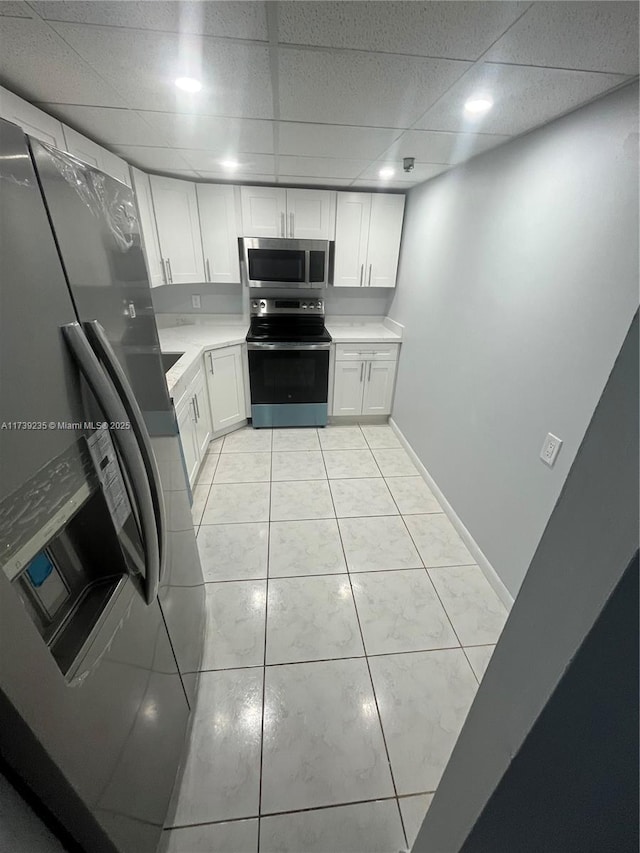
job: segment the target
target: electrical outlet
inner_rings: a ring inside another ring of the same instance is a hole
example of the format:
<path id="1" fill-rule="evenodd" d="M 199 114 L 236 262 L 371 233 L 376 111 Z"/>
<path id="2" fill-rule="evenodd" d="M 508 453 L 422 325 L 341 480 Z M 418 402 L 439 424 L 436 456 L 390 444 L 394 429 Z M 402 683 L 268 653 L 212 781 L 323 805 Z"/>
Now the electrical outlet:
<path id="1" fill-rule="evenodd" d="M 198 294 L 193 294 L 191 298 L 192 304 L 192 308 L 196 309 L 200 309 L 201 307 L 201 296 Z"/>
<path id="2" fill-rule="evenodd" d="M 544 463 L 553 468 L 553 466 L 563 442 L 560 438 L 550 433 L 548 433 L 540 453 L 540 457 Z"/>

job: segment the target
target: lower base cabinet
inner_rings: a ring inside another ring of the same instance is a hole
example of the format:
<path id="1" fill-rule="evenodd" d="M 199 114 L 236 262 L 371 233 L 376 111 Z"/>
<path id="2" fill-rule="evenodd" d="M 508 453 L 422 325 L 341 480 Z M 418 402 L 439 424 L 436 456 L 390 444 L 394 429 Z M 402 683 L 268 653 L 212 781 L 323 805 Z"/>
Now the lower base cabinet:
<path id="1" fill-rule="evenodd" d="M 176 407 L 176 414 L 189 482 L 192 486 L 206 452 L 212 435 L 209 401 L 204 371 L 201 365 Z"/>
<path id="2" fill-rule="evenodd" d="M 235 346 L 206 351 L 204 355 L 204 359 L 211 410 L 211 419 L 214 435 L 219 432 L 245 420 L 246 416 L 242 351 L 242 345 Z"/>
<path id="3" fill-rule="evenodd" d="M 356 360 L 336 361 L 335 366 L 333 396 L 333 416 L 386 415 L 391 413 L 396 373 L 397 361 L 377 360 L 373 357 Z"/>

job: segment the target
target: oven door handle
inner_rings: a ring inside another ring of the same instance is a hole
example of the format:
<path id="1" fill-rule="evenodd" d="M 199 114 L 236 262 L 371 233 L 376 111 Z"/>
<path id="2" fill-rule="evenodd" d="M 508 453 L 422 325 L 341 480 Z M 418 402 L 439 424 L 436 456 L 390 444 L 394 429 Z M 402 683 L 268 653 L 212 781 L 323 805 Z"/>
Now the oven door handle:
<path id="1" fill-rule="evenodd" d="M 299 351 L 330 351 L 331 343 L 321 343 L 287 342 L 259 343 L 247 342 L 247 349 L 250 351 L 274 351 L 278 350 Z"/>

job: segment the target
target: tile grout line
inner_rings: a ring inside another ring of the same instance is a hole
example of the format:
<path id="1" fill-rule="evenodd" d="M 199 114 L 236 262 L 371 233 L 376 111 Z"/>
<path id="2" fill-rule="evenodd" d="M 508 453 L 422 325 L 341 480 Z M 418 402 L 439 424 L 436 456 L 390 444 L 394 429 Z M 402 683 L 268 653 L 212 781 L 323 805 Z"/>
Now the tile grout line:
<path id="1" fill-rule="evenodd" d="M 364 652 L 364 658 L 366 665 L 379 723 L 390 775 L 394 792 L 394 796 L 399 816 L 405 843 L 408 849 L 408 838 L 398 798 L 398 793 L 383 725 L 367 652 L 366 644 L 359 614 L 352 582 L 347 560 L 347 556 L 340 526 L 338 522 L 338 530 L 344 559 L 347 566 L 347 571 L 352 598 L 353 603 Z M 366 437 L 360 425 L 358 426 L 371 454 Z M 334 514 L 336 511 L 333 495 L 329 487 Z M 323 462 L 325 461 L 323 452 Z M 373 458 L 377 466 L 377 461 Z"/>

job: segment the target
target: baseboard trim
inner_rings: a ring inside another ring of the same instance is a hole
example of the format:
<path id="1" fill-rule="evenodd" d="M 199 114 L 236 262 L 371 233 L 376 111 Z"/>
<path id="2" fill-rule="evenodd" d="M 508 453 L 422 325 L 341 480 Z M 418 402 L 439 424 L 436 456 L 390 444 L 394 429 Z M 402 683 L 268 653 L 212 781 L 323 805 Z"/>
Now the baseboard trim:
<path id="1" fill-rule="evenodd" d="M 493 589 L 509 611 L 513 604 L 514 599 L 501 579 L 441 490 L 421 461 L 404 435 L 394 420 L 390 417 L 389 424 L 420 474 L 431 490 L 442 507 L 445 513 L 455 528 Z"/>

